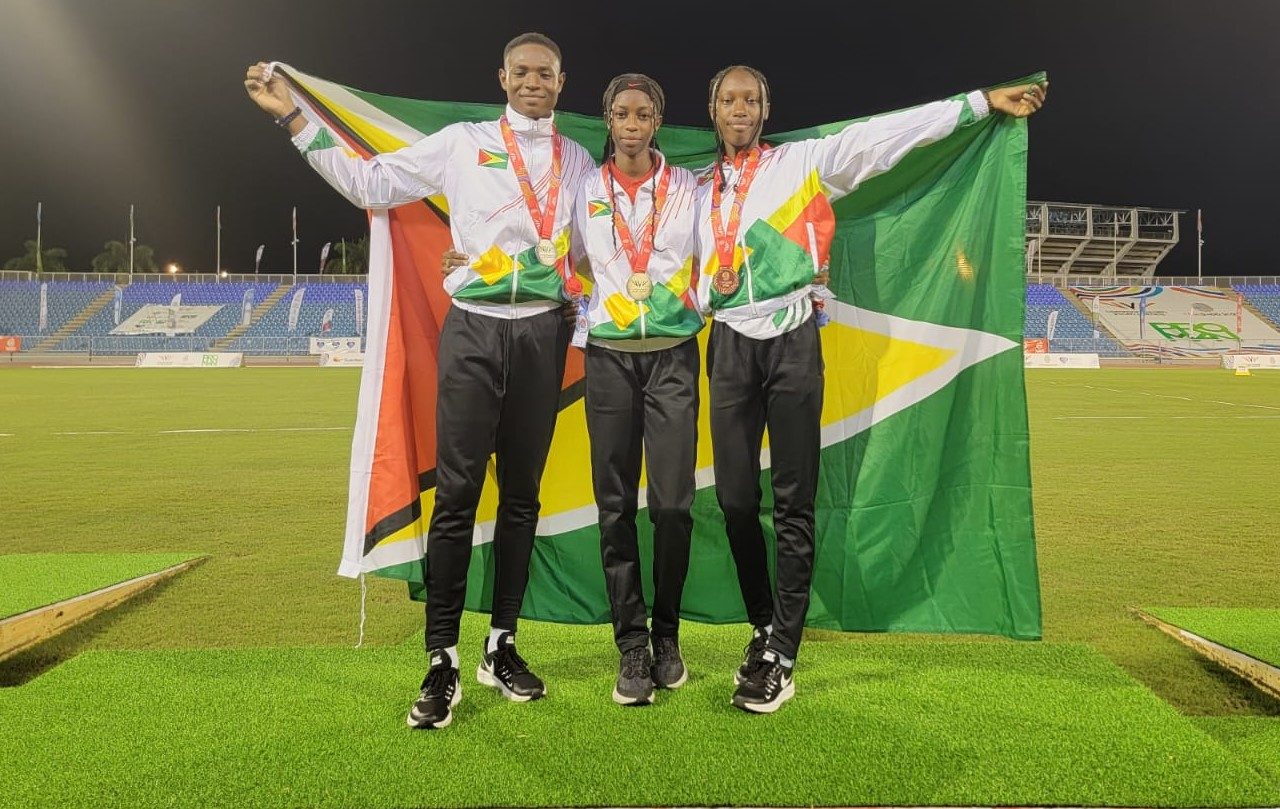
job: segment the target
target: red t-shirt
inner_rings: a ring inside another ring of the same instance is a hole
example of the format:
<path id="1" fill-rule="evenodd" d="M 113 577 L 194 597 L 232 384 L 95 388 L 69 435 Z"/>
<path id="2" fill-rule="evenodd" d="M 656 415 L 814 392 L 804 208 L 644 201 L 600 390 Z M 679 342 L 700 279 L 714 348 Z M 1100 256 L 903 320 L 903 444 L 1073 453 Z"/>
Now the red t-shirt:
<path id="1" fill-rule="evenodd" d="M 656 170 L 656 163 L 647 174 L 639 178 L 632 178 L 617 168 L 616 161 L 610 160 L 609 167 L 614 183 L 621 187 L 634 204 L 637 191 L 644 184 L 652 179 Z"/>

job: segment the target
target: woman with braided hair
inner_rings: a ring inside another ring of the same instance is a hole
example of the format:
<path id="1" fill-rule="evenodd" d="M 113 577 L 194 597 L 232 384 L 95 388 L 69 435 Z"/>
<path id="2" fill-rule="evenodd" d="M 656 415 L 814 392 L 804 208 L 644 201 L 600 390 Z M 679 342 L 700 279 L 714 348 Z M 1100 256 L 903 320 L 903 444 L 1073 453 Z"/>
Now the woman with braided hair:
<path id="1" fill-rule="evenodd" d="M 656 136 L 662 122 L 665 98 L 659 84 L 643 74 L 625 73 L 610 81 L 603 95 L 603 115 L 607 130 L 600 169 L 584 181 L 573 210 L 572 254 L 577 264 L 587 264 L 594 284 L 585 315 L 589 332 L 585 348 L 586 410 L 604 571 L 621 666 L 612 698 L 620 704 L 649 704 L 656 688 L 677 688 L 688 679 L 678 644 L 680 603 L 689 562 L 697 436 L 699 352 L 696 336 L 705 323 L 695 296 L 695 178 L 691 172 L 669 165 L 657 147 Z M 653 583 L 652 626 L 648 626 L 636 526 L 642 451 L 647 467 L 646 501 L 653 530 Z"/>
<path id="2" fill-rule="evenodd" d="M 830 136 L 764 148 L 759 138 L 770 111 L 769 87 L 762 73 L 740 64 L 722 70 L 710 82 L 708 110 L 716 131 L 718 159 L 699 176 L 699 239 L 703 247 L 699 296 L 715 318 L 707 349 L 711 429 L 717 497 L 725 518 L 728 538 L 753 635 L 737 673 L 732 705 L 754 713 L 772 713 L 794 695 L 793 670 L 808 606 L 814 556 L 814 505 L 818 475 L 824 368 L 812 298 L 815 275 L 824 267 L 835 225 L 829 201 L 854 192 L 863 181 L 889 170 L 915 147 L 937 141 L 995 111 L 1024 118 L 1041 108 L 1048 84 L 977 91 L 852 124 Z M 776 586 L 771 586 L 761 520 L 760 454 L 765 427 L 770 433 L 770 467 L 776 539 Z"/>
<path id="3" fill-rule="evenodd" d="M 705 323 L 696 294 L 696 180 L 690 171 L 669 165 L 657 146 L 656 135 L 661 125 L 666 98 L 659 84 L 644 74 L 626 73 L 610 81 L 603 95 L 603 113 L 606 135 L 600 168 L 585 179 L 572 210 L 571 254 L 577 274 L 593 278 L 594 287 L 585 303 L 585 404 L 601 542 L 601 554 L 620 664 L 613 699 L 622 705 L 646 705 L 653 701 L 655 688 L 677 689 L 688 679 L 678 642 L 680 604 L 689 562 L 696 455 L 700 361 L 696 335 Z M 642 454 L 647 466 L 646 500 L 654 539 L 652 624 L 644 598 L 636 522 Z M 446 274 L 465 263 L 466 256 L 449 250 L 442 259 Z"/>

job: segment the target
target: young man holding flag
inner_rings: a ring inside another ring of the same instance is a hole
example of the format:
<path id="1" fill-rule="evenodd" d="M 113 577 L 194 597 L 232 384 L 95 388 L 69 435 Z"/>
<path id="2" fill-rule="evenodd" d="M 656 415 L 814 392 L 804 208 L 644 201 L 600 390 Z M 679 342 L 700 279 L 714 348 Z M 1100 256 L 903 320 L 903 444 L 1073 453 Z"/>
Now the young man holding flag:
<path id="1" fill-rule="evenodd" d="M 721 71 L 711 80 L 708 107 L 717 137 L 717 161 L 700 176 L 699 228 L 703 262 L 700 297 L 715 315 L 707 352 L 716 489 L 753 635 L 736 678 L 732 704 L 749 712 L 772 713 L 794 694 L 793 670 L 808 606 L 814 556 L 815 500 L 818 474 L 824 366 L 812 299 L 814 277 L 826 263 L 835 224 L 829 201 L 853 192 L 862 182 L 893 167 L 913 148 L 934 142 L 995 110 L 1024 118 L 1042 105 L 1048 84 L 974 92 L 853 124 L 828 137 L 762 148 L 760 134 L 769 114 L 769 86 L 760 72 L 740 64 Z M 769 430 L 776 544 L 776 588 L 770 584 L 761 518 L 760 455 L 765 427 Z"/>
<path id="2" fill-rule="evenodd" d="M 495 455 L 499 505 L 493 545 L 496 571 L 490 636 L 486 640 L 476 678 L 515 702 L 541 698 L 546 689 L 515 649 L 515 628 L 526 586 L 539 508 L 539 486 L 554 427 L 570 329 L 560 310 L 568 295 L 582 291 L 569 271 L 567 254 L 571 204 L 584 178 L 596 168 L 587 151 L 555 131 L 554 109 L 565 80 L 558 46 L 544 35 L 522 34 L 507 44 L 498 77 L 509 101 L 503 117 L 491 122 L 451 125 L 403 149 L 364 160 L 342 148 L 342 142 L 318 122 L 308 121 L 289 88 L 263 63 L 248 68 L 245 85 L 250 97 L 287 129 L 310 164 L 344 196 L 362 209 L 390 208 L 442 193 L 448 199 L 454 244 L 476 261 L 448 277 L 444 286 L 454 299 L 441 333 L 438 362 L 436 497 L 427 543 L 426 645 L 431 666 L 406 720 L 414 728 L 442 728 L 451 723 L 460 692 L 457 645 L 477 506 L 490 454 Z"/>

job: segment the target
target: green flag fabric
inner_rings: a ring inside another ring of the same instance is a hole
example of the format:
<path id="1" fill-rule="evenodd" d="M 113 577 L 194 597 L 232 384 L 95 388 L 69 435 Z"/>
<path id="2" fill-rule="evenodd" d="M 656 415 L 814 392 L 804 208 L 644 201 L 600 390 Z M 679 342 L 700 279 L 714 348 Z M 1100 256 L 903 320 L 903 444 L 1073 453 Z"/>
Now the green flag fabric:
<path id="1" fill-rule="evenodd" d="M 815 564 L 808 626 L 846 630 L 987 633 L 1032 640 L 1042 633 L 1030 485 L 1028 421 L 1023 381 L 1024 242 L 1027 122 L 995 114 L 910 153 L 901 163 L 834 203 L 837 222 L 831 253 L 830 323 L 821 331 L 826 372 Z M 414 596 L 422 598 L 425 536 L 431 510 L 435 438 L 423 438 L 434 393 L 409 381 L 434 370 L 431 323 L 421 335 L 406 324 L 442 317 L 448 304 L 432 298 L 440 284 L 439 251 L 448 246 L 447 199 L 371 214 L 371 257 L 369 341 L 352 462 L 350 508 L 342 574 L 376 573 L 406 579 Z M 543 483 L 542 510 L 523 615 L 535 619 L 585 623 L 609 620 L 591 486 L 579 358 L 570 357 L 557 429 Z M 366 156 L 402 146 L 454 122 L 493 120 L 501 106 L 415 101 L 357 91 L 282 67 L 314 115 L 323 118 L 344 146 Z M 704 378 L 691 560 L 682 609 L 685 619 L 712 622 L 744 621 L 744 608 L 714 491 Z M 467 608 L 487 611 L 492 591 L 492 528 L 497 495 L 490 480 L 482 497 L 467 591 Z M 698 170 L 714 160 L 712 133 L 698 128 L 663 126 L 659 140 L 670 162 Z M 598 118 L 560 112 L 555 116 L 559 131 L 598 154 L 606 131 Z M 653 533 L 642 507 L 638 523 L 648 598 Z M 822 136 L 852 122 L 765 136 L 772 144 Z M 769 471 L 762 472 L 766 537 L 772 543 Z M 388 418 L 388 408 L 417 403 L 410 417 Z M 422 319 L 405 314 L 418 305 Z"/>

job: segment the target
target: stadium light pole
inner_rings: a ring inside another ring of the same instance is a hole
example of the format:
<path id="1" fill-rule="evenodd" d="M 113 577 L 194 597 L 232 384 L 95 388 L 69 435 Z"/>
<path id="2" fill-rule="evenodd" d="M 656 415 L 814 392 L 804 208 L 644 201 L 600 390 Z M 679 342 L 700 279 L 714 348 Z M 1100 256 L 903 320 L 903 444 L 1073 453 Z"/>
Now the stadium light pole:
<path id="1" fill-rule="evenodd" d="M 1204 242 L 1203 238 L 1202 219 L 1202 213 L 1200 208 L 1197 208 L 1197 279 L 1201 280 L 1203 276 L 1202 273 L 1202 249 Z"/>
<path id="2" fill-rule="evenodd" d="M 42 202 L 38 202 L 36 214 L 37 229 L 36 250 L 36 271 L 37 275 L 42 275 L 43 271 L 42 262 Z"/>
<path id="3" fill-rule="evenodd" d="M 129 214 L 129 274 L 131 283 L 134 270 L 135 227 L 134 205 L 130 203 Z"/>
<path id="4" fill-rule="evenodd" d="M 221 219 L 221 205 L 216 205 L 216 243 L 215 266 L 215 277 L 221 279 L 221 232 L 222 228 Z"/>

